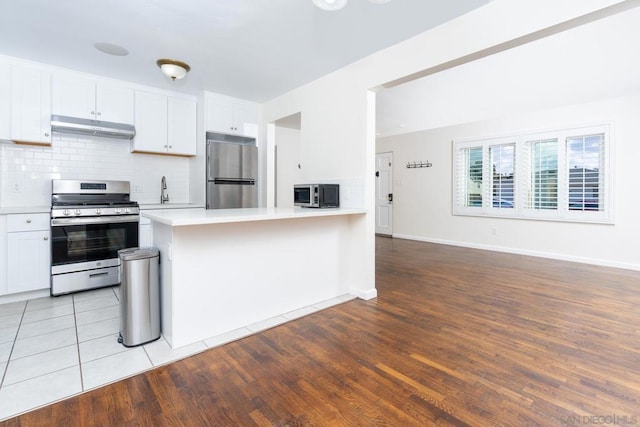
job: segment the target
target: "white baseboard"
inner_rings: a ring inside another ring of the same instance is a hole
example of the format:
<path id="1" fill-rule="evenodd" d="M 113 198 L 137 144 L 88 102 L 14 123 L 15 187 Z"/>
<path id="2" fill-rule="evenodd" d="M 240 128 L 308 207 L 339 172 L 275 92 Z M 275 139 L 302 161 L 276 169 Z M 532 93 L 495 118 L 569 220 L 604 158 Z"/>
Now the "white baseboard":
<path id="1" fill-rule="evenodd" d="M 377 289 L 362 290 L 353 288 L 349 288 L 349 293 L 356 296 L 361 299 L 366 300 L 370 300 L 377 297 Z"/>
<path id="2" fill-rule="evenodd" d="M 394 233 L 392 237 L 403 239 L 448 245 L 500 252 L 538 257 L 573 262 L 632 270 L 640 271 L 640 265 L 596 258 L 592 258 L 568 255 L 549 252 L 537 251 L 491 245 L 480 244 L 458 241 L 429 238 L 418 236 L 399 234 Z"/>
<path id="3" fill-rule="evenodd" d="M 41 290 L 31 291 L 14 294 L 11 294 L 0 296 L 0 304 L 4 304 L 22 301 L 38 298 L 46 297 L 50 297 L 50 289 L 46 288 Z"/>

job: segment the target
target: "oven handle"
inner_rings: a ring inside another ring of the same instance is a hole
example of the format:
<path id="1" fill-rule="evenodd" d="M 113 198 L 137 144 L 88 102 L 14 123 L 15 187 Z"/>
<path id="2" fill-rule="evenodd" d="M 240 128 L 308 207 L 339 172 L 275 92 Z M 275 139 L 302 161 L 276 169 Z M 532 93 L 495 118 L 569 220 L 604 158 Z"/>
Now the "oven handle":
<path id="1" fill-rule="evenodd" d="M 51 218 L 51 226 L 79 225 L 94 224 L 116 223 L 133 222 L 139 222 L 139 215 L 123 215 L 119 216 L 90 217 L 59 218 Z"/>

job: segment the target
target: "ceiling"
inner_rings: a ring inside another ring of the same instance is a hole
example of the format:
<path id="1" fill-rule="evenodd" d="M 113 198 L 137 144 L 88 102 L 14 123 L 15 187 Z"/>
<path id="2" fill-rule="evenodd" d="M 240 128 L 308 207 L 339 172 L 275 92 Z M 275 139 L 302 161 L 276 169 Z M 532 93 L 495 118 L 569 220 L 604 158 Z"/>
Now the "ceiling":
<path id="1" fill-rule="evenodd" d="M 385 4 L 376 4 L 367 0 L 351 0 L 341 11 L 327 12 L 316 8 L 310 0 L 195 0 L 181 1 L 159 0 L 108 0 L 98 1 L 76 0 L 17 0 L 3 2 L 0 32 L 0 53 L 95 74 L 193 94 L 205 90 L 260 102 L 266 101 L 379 50 L 397 43 L 486 4 L 491 0 L 395 0 Z M 158 58 L 172 58 L 190 63 L 192 70 L 185 79 L 171 82 L 161 74 L 155 63 Z M 113 56 L 97 51 L 93 45 L 97 42 L 107 42 L 122 46 L 130 52 L 128 56 Z"/>
<path id="2" fill-rule="evenodd" d="M 635 3 L 628 2 L 629 8 L 619 12 L 612 11 L 589 23 L 574 22 L 575 26 L 561 26 L 554 34 L 541 33 L 516 47 L 512 43 L 509 49 L 486 56 L 400 85 L 376 92 L 376 134 L 380 138 L 476 121 L 495 119 L 577 103 L 583 103 L 640 92 L 640 52 L 629 44 L 629 40 L 640 40 L 640 7 Z"/>

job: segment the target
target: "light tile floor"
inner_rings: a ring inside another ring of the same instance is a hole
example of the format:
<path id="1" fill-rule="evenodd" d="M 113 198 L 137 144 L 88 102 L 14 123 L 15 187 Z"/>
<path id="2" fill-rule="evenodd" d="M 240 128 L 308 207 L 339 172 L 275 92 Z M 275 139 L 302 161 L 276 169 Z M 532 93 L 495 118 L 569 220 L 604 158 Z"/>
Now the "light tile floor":
<path id="1" fill-rule="evenodd" d="M 153 368 L 241 338 L 320 310 L 356 298 L 351 295 L 345 295 L 288 313 L 178 349 L 172 349 L 163 338 L 139 347 L 127 348 L 117 342 L 119 326 L 119 290 L 117 286 L 58 297 L 48 297 L 0 305 L 0 421 L 22 413 Z"/>

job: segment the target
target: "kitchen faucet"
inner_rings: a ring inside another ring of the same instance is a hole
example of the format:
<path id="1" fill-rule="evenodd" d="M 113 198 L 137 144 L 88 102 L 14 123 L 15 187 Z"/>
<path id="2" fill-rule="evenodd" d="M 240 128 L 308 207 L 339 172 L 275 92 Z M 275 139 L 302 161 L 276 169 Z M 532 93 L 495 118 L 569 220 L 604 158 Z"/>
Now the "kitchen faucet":
<path id="1" fill-rule="evenodd" d="M 161 183 L 161 199 L 160 203 L 163 204 L 169 201 L 169 196 L 166 191 L 167 189 L 167 185 L 165 176 L 162 176 Z"/>

